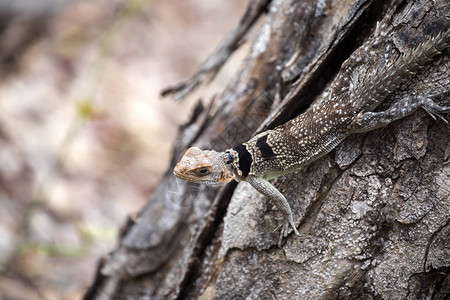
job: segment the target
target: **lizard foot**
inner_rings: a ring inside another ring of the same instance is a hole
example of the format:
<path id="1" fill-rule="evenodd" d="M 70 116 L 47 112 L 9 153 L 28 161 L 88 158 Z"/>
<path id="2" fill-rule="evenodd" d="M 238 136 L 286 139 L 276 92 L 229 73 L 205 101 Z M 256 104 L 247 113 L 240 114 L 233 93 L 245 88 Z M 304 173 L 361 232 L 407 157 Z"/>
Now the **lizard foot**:
<path id="1" fill-rule="evenodd" d="M 294 220 L 285 220 L 285 222 L 279 226 L 277 227 L 277 231 L 281 226 L 281 231 L 278 243 L 278 246 L 281 247 L 282 241 L 284 237 L 287 237 L 290 228 L 291 226 L 295 234 L 299 237 L 301 237 L 301 236 L 296 227 L 293 221 Z"/>
<path id="2" fill-rule="evenodd" d="M 434 102 L 431 98 L 419 97 L 405 97 L 395 103 L 385 111 L 376 112 L 372 111 L 366 112 L 360 112 L 349 127 L 349 133 L 358 133 L 365 132 L 385 126 L 390 123 L 411 114 L 415 110 L 421 107 L 435 119 L 439 118 L 448 123 L 446 119 L 441 114 L 450 112 L 450 107 L 446 106 L 442 106 Z"/>
<path id="3" fill-rule="evenodd" d="M 450 107 L 446 107 L 440 106 L 435 104 L 435 106 L 431 106 L 423 105 L 422 108 L 435 120 L 439 119 L 438 118 L 442 120 L 447 124 L 449 124 L 448 120 L 440 114 L 450 112 Z"/>

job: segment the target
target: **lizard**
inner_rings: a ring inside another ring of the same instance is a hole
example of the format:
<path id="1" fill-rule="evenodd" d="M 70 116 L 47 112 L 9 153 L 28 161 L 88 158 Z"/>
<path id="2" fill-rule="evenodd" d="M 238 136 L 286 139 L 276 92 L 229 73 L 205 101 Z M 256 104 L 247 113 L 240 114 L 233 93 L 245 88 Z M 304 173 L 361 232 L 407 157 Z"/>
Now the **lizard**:
<path id="1" fill-rule="evenodd" d="M 317 105 L 311 107 L 303 113 L 281 125 L 258 134 L 246 142 L 222 152 L 211 150 L 202 150 L 196 147 L 189 148 L 173 170 L 174 175 L 184 180 L 220 188 L 233 180 L 247 182 L 260 193 L 270 198 L 283 215 L 284 221 L 281 225 L 281 232 L 278 244 L 280 247 L 283 238 L 288 236 L 290 226 L 297 236 L 301 236 L 295 225 L 291 208 L 285 197 L 269 180 L 301 169 L 329 152 L 351 134 L 365 132 L 385 126 L 392 122 L 408 115 L 419 108 L 424 108 L 433 118 L 435 114 L 445 120 L 438 114 L 450 112 L 450 106 L 441 106 L 428 97 L 409 96 L 396 101 L 384 111 L 375 110 L 389 95 L 450 46 L 450 28 L 432 37 L 412 50 L 407 51 L 384 66 L 376 68 L 362 79 L 352 70 L 341 70 L 341 80 L 344 84 L 332 89 L 327 98 Z M 356 61 L 367 61 L 367 58 L 361 58 L 362 54 L 358 57 L 352 57 Z M 368 52 L 368 45 L 360 51 Z"/>

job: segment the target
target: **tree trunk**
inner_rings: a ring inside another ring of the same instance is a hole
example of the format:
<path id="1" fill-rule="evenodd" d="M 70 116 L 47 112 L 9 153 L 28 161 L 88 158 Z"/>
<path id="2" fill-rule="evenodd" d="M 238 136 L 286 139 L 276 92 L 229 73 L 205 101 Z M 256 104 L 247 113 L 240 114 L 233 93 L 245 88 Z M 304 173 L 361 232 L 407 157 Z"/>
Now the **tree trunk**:
<path id="1" fill-rule="evenodd" d="M 435 120 L 424 111 L 418 110 L 410 116 L 378 130 L 350 136 L 334 150 L 301 171 L 278 178 L 274 183 L 290 202 L 302 238 L 290 234 L 281 247 L 277 247 L 279 211 L 263 196 L 246 183 L 232 183 L 219 190 L 181 181 L 174 177 L 170 168 L 147 205 L 136 219 L 130 220 L 123 230 L 117 248 L 100 263 L 96 280 L 86 295 L 86 299 L 240 299 L 448 299 L 450 295 L 450 126 L 439 119 Z M 181 128 L 172 159 L 172 168 L 190 145 L 221 151 L 246 141 L 256 133 L 279 125 L 296 116 L 312 105 L 319 105 L 330 86 L 338 84 L 340 71 L 353 51 L 364 51 L 372 63 L 356 67 L 369 72 L 449 27 L 450 6 L 447 0 L 387 1 L 341 0 L 268 1 L 252 0 L 242 21 L 192 79 L 165 91 L 181 98 L 214 76 L 226 58 L 239 44 L 256 19 L 263 18 L 247 59 L 229 87 L 206 108 L 199 103 L 189 123 Z M 450 59 L 448 50 L 387 98 L 382 108 L 398 98 L 413 95 L 431 96 L 442 105 L 450 105 Z M 379 33 L 375 28 L 380 21 L 392 34 L 374 46 Z"/>

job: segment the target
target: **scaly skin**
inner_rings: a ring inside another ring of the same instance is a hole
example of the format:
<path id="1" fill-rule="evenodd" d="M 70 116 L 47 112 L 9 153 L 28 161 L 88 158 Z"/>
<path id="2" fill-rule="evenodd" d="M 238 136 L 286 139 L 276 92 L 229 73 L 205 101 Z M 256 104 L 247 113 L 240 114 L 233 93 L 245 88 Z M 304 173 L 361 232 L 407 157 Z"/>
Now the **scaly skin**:
<path id="1" fill-rule="evenodd" d="M 217 152 L 193 147 L 188 150 L 174 169 L 174 174 L 181 179 L 213 186 L 222 186 L 233 180 L 246 181 L 261 193 L 270 198 L 283 213 L 285 220 L 281 232 L 279 244 L 287 234 L 290 226 L 299 237 L 300 235 L 294 223 L 291 209 L 286 199 L 268 180 L 300 169 L 334 149 L 339 143 L 352 133 L 369 131 L 386 125 L 411 113 L 420 107 L 433 114 L 446 113 L 450 111 L 450 107 L 438 106 L 430 98 L 408 97 L 395 103 L 385 111 L 374 112 L 375 108 L 391 93 L 450 45 L 450 28 L 403 55 L 381 70 L 376 70 L 363 78 L 362 84 L 358 84 L 353 70 L 343 69 L 339 78 L 340 85 L 334 88 L 327 99 L 297 117 L 282 125 L 259 134 L 241 145 L 223 152 Z M 367 58 L 362 56 L 365 51 L 360 51 L 348 59 L 366 62 Z M 361 50 L 368 50 L 367 46 Z"/>

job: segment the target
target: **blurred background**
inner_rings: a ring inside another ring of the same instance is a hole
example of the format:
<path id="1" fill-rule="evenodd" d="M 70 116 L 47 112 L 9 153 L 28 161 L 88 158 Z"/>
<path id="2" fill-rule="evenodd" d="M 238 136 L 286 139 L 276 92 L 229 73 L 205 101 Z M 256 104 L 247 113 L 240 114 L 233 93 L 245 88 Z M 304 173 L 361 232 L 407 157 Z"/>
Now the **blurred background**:
<path id="1" fill-rule="evenodd" d="M 200 97 L 206 103 L 213 94 L 221 91 L 236 71 L 244 56 L 240 51 L 207 89 L 200 90 L 182 103 L 175 103 L 170 98 L 161 100 L 159 94 L 163 88 L 187 78 L 215 48 L 224 36 L 238 21 L 248 1 L 230 0 L 215 1 L 205 0 L 0 0 L 0 299 L 80 299 L 93 279 L 98 259 L 113 249 L 118 231 L 129 215 L 136 214 L 146 202 L 162 174 L 167 170 L 178 126 L 187 120 L 193 106 Z"/>

